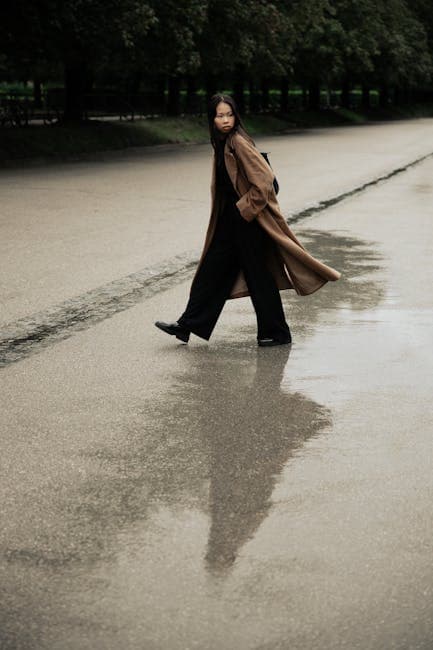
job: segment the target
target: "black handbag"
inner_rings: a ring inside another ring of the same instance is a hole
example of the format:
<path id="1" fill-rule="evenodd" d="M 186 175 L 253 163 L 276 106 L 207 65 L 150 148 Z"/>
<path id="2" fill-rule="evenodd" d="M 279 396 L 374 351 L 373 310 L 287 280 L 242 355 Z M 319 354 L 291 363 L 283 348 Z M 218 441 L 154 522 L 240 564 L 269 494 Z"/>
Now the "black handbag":
<path id="1" fill-rule="evenodd" d="M 275 192 L 275 194 L 278 194 L 279 190 L 279 184 L 276 178 L 277 177 L 274 177 L 273 184 Z M 260 152 L 263 157 L 266 161 L 271 169 L 273 169 L 269 160 L 268 153 L 266 152 Z"/>

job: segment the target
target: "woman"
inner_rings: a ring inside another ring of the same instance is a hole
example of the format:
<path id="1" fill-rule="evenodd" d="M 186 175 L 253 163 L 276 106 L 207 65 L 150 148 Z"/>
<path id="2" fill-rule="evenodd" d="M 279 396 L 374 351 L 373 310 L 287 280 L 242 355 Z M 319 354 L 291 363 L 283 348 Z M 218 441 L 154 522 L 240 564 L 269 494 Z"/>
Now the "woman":
<path id="1" fill-rule="evenodd" d="M 315 259 L 305 250 L 290 229 L 280 211 L 273 184 L 274 174 L 243 126 L 233 98 L 226 95 L 216 95 L 210 101 L 208 115 L 211 144 L 214 150 L 211 215 L 202 255 L 191 288 L 188 304 L 183 314 L 175 323 L 155 322 L 158 328 L 187 344 L 191 332 L 206 340 L 210 338 L 226 299 L 250 295 L 257 317 L 257 337 L 259 346 L 273 346 L 291 343 L 291 333 L 285 319 L 279 289 L 291 288 L 301 295 L 307 295 L 317 290 L 329 280 L 336 280 L 341 276 L 338 272 Z"/>

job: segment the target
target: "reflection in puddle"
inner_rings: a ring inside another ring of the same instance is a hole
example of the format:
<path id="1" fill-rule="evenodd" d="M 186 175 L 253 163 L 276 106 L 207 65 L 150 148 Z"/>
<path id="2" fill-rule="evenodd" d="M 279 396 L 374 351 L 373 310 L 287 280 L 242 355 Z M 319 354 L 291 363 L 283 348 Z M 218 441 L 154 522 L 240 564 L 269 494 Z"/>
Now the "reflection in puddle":
<path id="1" fill-rule="evenodd" d="M 317 230 L 307 230 L 300 233 L 301 238 L 313 255 L 341 271 L 343 276 L 338 282 L 330 283 L 321 290 L 306 298 L 293 297 L 292 292 L 283 292 L 282 296 L 289 319 L 289 323 L 294 325 L 293 331 L 295 343 L 301 339 L 312 337 L 318 326 L 326 320 L 326 313 L 332 310 L 347 311 L 360 311 L 374 308 L 385 300 L 386 282 L 383 276 L 383 256 L 379 250 L 377 243 L 363 240 L 344 234 L 329 233 Z M 338 322 L 339 315 L 334 319 Z"/>
<path id="2" fill-rule="evenodd" d="M 67 547 L 57 548 L 48 534 L 41 536 L 34 562 L 41 566 L 55 562 L 60 566 L 111 558 L 116 551 L 116 533 L 135 521 L 145 521 L 161 507 L 196 508 L 210 515 L 210 530 L 206 553 L 207 567 L 215 569 L 232 565 L 244 543 L 253 536 L 267 515 L 278 476 L 293 453 L 307 440 L 329 426 L 331 419 L 329 409 L 300 393 L 281 390 L 284 367 L 290 364 L 288 347 L 263 350 L 227 340 L 217 340 L 210 346 L 167 346 L 165 354 L 172 355 L 174 369 L 161 394 L 132 405 L 112 423 L 106 447 L 88 448 L 83 453 L 89 478 L 80 480 L 76 489 L 58 496 L 57 537 L 71 540 Z M 350 237 L 308 230 L 301 234 L 311 252 L 344 273 L 343 278 L 306 299 L 285 291 L 290 317 L 296 335 L 295 344 L 315 331 L 327 310 L 346 308 L 352 310 L 370 309 L 383 300 L 384 290 L 380 281 L 380 257 L 374 244 Z M 11 549 L 14 563 L 20 561 L 19 549 Z"/>
<path id="3" fill-rule="evenodd" d="M 293 455 L 301 453 L 304 443 L 331 427 L 332 415 L 328 408 L 297 388 L 290 390 L 290 380 L 282 384 L 284 374 L 291 375 L 297 344 L 307 338 L 304 350 L 311 344 L 311 335 L 325 326 L 327 313 L 334 326 L 342 314 L 373 309 L 385 299 L 379 255 L 374 244 L 343 236 L 308 230 L 302 237 L 313 254 L 344 272 L 342 280 L 303 300 L 286 291 L 285 298 L 295 334 L 295 346 L 289 359 L 290 348 L 257 349 L 248 332 L 240 342 L 219 336 L 210 346 L 167 346 L 160 354 L 166 355 L 171 367 L 151 397 L 129 396 L 118 413 L 109 408 L 109 417 L 103 419 L 105 448 L 100 442 L 102 435 L 92 447 L 92 436 L 83 452 L 72 459 L 79 469 L 74 484 L 57 477 L 44 489 L 41 511 L 54 513 L 51 526 L 43 524 L 29 549 L 22 548 L 19 534 L 5 553 L 13 582 L 4 588 L 17 598 L 16 575 L 22 577 L 23 591 L 20 602 L 3 615 L 0 627 L 26 648 L 25 632 L 16 621 L 31 621 L 32 639 L 44 636 L 48 614 L 60 629 L 65 620 L 64 596 L 75 599 L 73 622 L 70 614 L 66 629 L 85 630 L 89 635 L 95 623 L 91 612 L 101 604 L 100 618 L 105 640 L 111 632 L 104 598 L 110 578 L 114 613 L 125 617 L 123 594 L 129 594 L 132 613 L 131 624 L 121 628 L 134 630 L 143 615 L 142 608 L 146 598 L 164 608 L 175 581 L 179 601 L 191 603 L 191 593 L 201 599 L 200 580 L 217 575 L 225 579 L 245 552 L 244 545 L 253 538 L 270 513 L 280 477 Z M 90 429 L 98 427 L 98 410 L 84 425 Z M 189 563 L 190 581 L 185 591 L 186 559 Z M 35 598 L 29 591 L 28 584 L 38 585 Z M 160 600 L 156 596 L 160 581 L 164 586 Z M 168 575 L 166 555 L 172 552 Z M 159 580 L 158 567 L 162 566 L 164 580 Z M 324 357 L 324 368 L 330 357 L 328 348 Z M 316 374 L 319 366 L 316 359 L 311 370 Z M 289 516 L 282 524 L 290 530 Z"/>
<path id="4" fill-rule="evenodd" d="M 77 500 L 74 526 L 86 528 L 87 549 L 101 548 L 101 538 L 107 540 L 107 531 L 134 521 L 146 519 L 161 507 L 198 509 L 210 515 L 210 529 L 206 553 L 206 564 L 212 571 L 231 566 L 247 540 L 251 539 L 267 515 L 272 503 L 272 494 L 280 473 L 291 456 L 307 440 L 331 425 L 331 415 L 327 408 L 302 394 L 281 388 L 285 365 L 290 369 L 289 346 L 265 350 L 248 347 L 238 341 L 216 339 L 211 346 L 167 346 L 164 353 L 172 356 L 174 369 L 162 395 L 139 404 L 126 423 L 122 420 L 116 445 L 95 451 L 94 456 L 107 467 L 107 478 L 86 484 Z M 287 298 L 298 341 L 311 335 L 318 326 L 325 310 L 336 309 L 364 310 L 377 305 L 383 298 L 383 289 L 378 280 L 381 258 L 373 244 L 350 237 L 308 230 L 303 236 L 313 253 L 344 272 L 343 279 L 308 298 L 295 299 L 291 291 Z"/>
<path id="5" fill-rule="evenodd" d="M 209 447 L 211 525 L 206 558 L 209 567 L 213 570 L 227 568 L 233 564 L 243 544 L 252 537 L 267 515 L 272 503 L 272 495 L 279 475 L 294 451 L 302 446 L 305 441 L 321 432 L 331 424 L 331 414 L 327 408 L 299 392 L 282 392 L 281 387 L 289 354 L 287 350 L 258 351 L 253 369 L 249 363 L 248 382 L 238 373 L 246 353 L 234 347 L 230 355 L 215 354 L 212 360 L 213 382 L 208 381 L 209 368 L 207 364 L 195 370 L 198 384 L 197 399 L 204 408 L 203 419 L 203 434 Z M 301 338 L 312 333 L 317 326 L 325 310 L 334 309 L 366 310 L 378 305 L 384 299 L 384 288 L 378 280 L 381 257 L 373 243 L 349 237 L 308 230 L 308 247 L 313 254 L 343 271 L 343 279 L 311 297 L 293 300 L 287 291 L 285 295 L 290 305 L 291 317 Z M 213 427 L 208 422 L 219 423 Z"/>
<path id="6" fill-rule="evenodd" d="M 313 255 L 322 255 L 326 262 L 332 260 L 332 264 L 342 272 L 342 279 L 335 283 L 331 283 L 322 290 L 310 297 L 314 299 L 312 305 L 314 309 L 334 308 L 343 306 L 355 310 L 361 310 L 374 307 L 383 300 L 385 288 L 378 275 L 383 268 L 383 255 L 379 252 L 377 243 L 363 240 L 344 234 L 327 233 L 319 230 L 307 230 L 302 233 L 302 240 L 306 242 L 307 248 L 312 251 Z M 310 308 L 309 299 L 301 299 L 307 310 Z"/>
<path id="7" fill-rule="evenodd" d="M 246 376 L 240 375 L 237 369 L 244 353 L 232 349 L 226 356 L 220 353 L 199 369 L 197 375 L 197 396 L 204 408 L 201 417 L 203 425 L 203 439 L 208 449 L 210 482 L 209 501 L 211 522 L 206 557 L 207 566 L 213 570 L 228 568 L 233 564 L 244 543 L 251 539 L 267 515 L 272 503 L 272 495 L 279 475 L 292 454 L 309 438 L 317 434 L 330 424 L 330 415 L 326 408 L 304 397 L 300 393 L 288 394 L 281 391 L 280 386 L 289 354 L 289 348 L 258 351 L 253 363 L 249 362 Z"/>

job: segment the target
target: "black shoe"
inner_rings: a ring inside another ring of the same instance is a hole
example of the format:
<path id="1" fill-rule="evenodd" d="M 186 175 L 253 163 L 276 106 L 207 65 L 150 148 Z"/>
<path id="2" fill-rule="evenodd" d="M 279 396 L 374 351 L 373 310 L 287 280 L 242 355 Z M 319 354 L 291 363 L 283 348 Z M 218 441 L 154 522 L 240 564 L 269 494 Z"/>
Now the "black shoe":
<path id="1" fill-rule="evenodd" d="M 269 347 L 274 346 L 291 344 L 292 341 L 290 337 L 289 339 L 283 341 L 270 338 L 261 338 L 263 339 L 258 339 L 258 345 L 261 347 Z"/>
<path id="2" fill-rule="evenodd" d="M 178 339 L 186 343 L 187 343 L 189 339 L 190 333 L 189 331 L 183 328 L 176 322 L 172 323 L 167 323 L 159 321 L 155 322 L 156 327 L 170 335 L 174 335 Z"/>

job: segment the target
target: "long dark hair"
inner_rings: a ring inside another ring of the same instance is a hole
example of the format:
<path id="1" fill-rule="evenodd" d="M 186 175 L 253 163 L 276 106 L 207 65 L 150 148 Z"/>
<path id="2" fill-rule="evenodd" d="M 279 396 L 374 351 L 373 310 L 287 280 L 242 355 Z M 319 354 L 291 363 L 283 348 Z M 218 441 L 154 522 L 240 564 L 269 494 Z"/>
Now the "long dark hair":
<path id="1" fill-rule="evenodd" d="M 216 109 L 219 103 L 223 102 L 229 105 L 231 108 L 235 118 L 235 123 L 232 131 L 238 131 L 253 143 L 252 139 L 248 134 L 244 126 L 236 104 L 234 100 L 231 96 L 222 94 L 217 94 L 212 96 L 208 104 L 208 109 L 207 113 L 211 145 L 216 152 L 218 149 L 218 145 L 221 141 L 221 135 L 217 128 L 216 128 L 214 120 L 216 115 Z"/>

